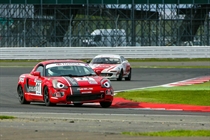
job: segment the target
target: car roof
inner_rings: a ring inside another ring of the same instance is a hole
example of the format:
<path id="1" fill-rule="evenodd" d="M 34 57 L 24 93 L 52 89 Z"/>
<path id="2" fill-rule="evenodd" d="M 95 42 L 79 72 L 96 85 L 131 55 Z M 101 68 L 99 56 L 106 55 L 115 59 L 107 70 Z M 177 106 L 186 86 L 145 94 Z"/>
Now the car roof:
<path id="1" fill-rule="evenodd" d="M 95 56 L 95 58 L 106 57 L 119 58 L 120 58 L 120 55 L 114 54 L 102 54 Z"/>
<path id="2" fill-rule="evenodd" d="M 70 60 L 64 59 L 66 60 L 47 60 L 39 62 L 45 65 L 52 63 L 67 63 L 65 62 L 72 63 L 86 63 L 80 60 Z"/>

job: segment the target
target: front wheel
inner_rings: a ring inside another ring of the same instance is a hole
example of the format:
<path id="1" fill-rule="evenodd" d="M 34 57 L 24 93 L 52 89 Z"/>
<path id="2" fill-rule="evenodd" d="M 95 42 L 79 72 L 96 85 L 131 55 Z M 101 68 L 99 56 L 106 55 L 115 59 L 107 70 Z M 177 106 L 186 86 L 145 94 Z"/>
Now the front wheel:
<path id="1" fill-rule="evenodd" d="M 130 72 L 127 78 L 126 76 L 125 79 L 126 81 L 130 81 L 131 79 L 131 72 L 132 72 L 130 68 Z"/>
<path id="2" fill-rule="evenodd" d="M 111 106 L 112 102 L 100 102 L 101 107 L 105 108 L 109 108 Z"/>
<path id="3" fill-rule="evenodd" d="M 117 77 L 117 81 L 122 81 L 123 75 L 123 71 L 121 69 L 121 71 L 118 78 Z"/>
<path id="4" fill-rule="evenodd" d="M 19 85 L 17 89 L 17 90 L 19 101 L 21 104 L 30 104 L 30 102 L 28 102 L 25 98 L 25 97 L 22 87 Z"/>
<path id="5" fill-rule="evenodd" d="M 57 104 L 55 104 L 50 102 L 49 92 L 47 87 L 45 87 L 44 90 L 44 101 L 46 106 L 52 106 Z"/>

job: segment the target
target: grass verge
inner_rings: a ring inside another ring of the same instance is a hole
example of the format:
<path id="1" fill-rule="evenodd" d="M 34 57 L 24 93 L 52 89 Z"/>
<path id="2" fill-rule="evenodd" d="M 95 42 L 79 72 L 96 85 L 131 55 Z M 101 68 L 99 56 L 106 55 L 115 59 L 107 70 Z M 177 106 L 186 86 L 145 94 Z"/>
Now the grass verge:
<path id="1" fill-rule="evenodd" d="M 210 58 L 203 58 L 189 59 L 185 58 L 179 59 L 152 59 L 149 58 L 145 59 L 128 59 L 131 64 L 132 67 L 135 68 L 210 68 Z M 39 62 L 44 60 L 38 60 L 40 59 L 34 60 L 14 60 L 10 59 L 12 60 L 0 60 L 0 67 L 32 67 L 38 63 Z M 206 64 L 200 65 L 201 64 L 195 65 L 194 63 L 188 64 L 183 64 L 187 62 L 199 62 L 202 64 L 203 61 Z M 88 60 L 86 59 L 80 59 L 85 62 Z M 174 61 L 176 63 L 173 63 Z M 170 63 L 171 61 L 172 63 Z M 209 61 L 209 65 L 208 63 Z M 154 63 L 155 62 L 157 63 Z M 165 63 L 166 62 L 168 63 Z"/>
<path id="2" fill-rule="evenodd" d="M 2 120 L 3 119 L 15 119 L 17 117 L 9 116 L 0 115 L 0 119 Z"/>
<path id="3" fill-rule="evenodd" d="M 139 102 L 161 103 L 172 104 L 178 104 L 195 105 L 206 106 L 210 106 L 209 98 L 207 98 L 210 94 L 210 82 L 205 82 L 207 83 L 192 85 L 185 86 L 171 87 L 162 87 L 150 88 L 146 89 L 136 90 L 122 92 L 116 93 L 118 94 L 114 96 L 117 97 L 121 97 L 125 99 L 134 101 Z"/>
<path id="4" fill-rule="evenodd" d="M 173 131 L 169 131 L 155 132 L 123 132 L 121 133 L 125 135 L 136 136 L 154 136 L 158 137 L 156 136 L 161 137 L 210 137 L 210 130 L 171 130 Z"/>

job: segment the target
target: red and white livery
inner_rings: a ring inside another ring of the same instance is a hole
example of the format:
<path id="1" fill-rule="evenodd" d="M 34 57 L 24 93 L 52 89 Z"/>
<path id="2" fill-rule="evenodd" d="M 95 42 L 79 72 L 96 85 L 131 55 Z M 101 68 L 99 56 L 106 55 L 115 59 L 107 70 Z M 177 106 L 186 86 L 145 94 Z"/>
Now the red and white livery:
<path id="1" fill-rule="evenodd" d="M 96 56 L 89 62 L 89 66 L 100 76 L 102 76 L 111 79 L 116 79 L 119 81 L 120 81 L 124 78 L 125 80 L 130 81 L 131 79 L 131 75 L 132 69 L 130 64 L 123 56 L 114 54 L 101 54 Z"/>
<path id="2" fill-rule="evenodd" d="M 76 106 L 80 106 L 84 103 L 88 103 L 99 102 L 102 108 L 106 108 L 111 106 L 113 100 L 114 92 L 110 80 L 103 77 L 97 75 L 89 65 L 79 60 L 49 60 L 40 62 L 34 67 L 30 73 L 20 75 L 18 80 L 17 87 L 17 91 L 20 104 L 28 104 L 31 102 L 44 102 L 46 106 L 55 105 L 59 103 L 69 104 L 73 104 Z"/>

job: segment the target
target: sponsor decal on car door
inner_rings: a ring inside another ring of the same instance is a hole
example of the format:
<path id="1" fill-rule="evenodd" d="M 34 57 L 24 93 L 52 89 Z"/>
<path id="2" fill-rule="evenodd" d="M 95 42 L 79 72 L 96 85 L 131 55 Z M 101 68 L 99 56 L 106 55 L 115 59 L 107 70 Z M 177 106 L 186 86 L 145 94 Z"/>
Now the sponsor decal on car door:
<path id="1" fill-rule="evenodd" d="M 42 95 L 42 80 L 36 76 L 33 76 L 29 78 L 28 82 L 27 91 L 31 99 L 34 100 L 38 101 L 43 100 Z"/>

